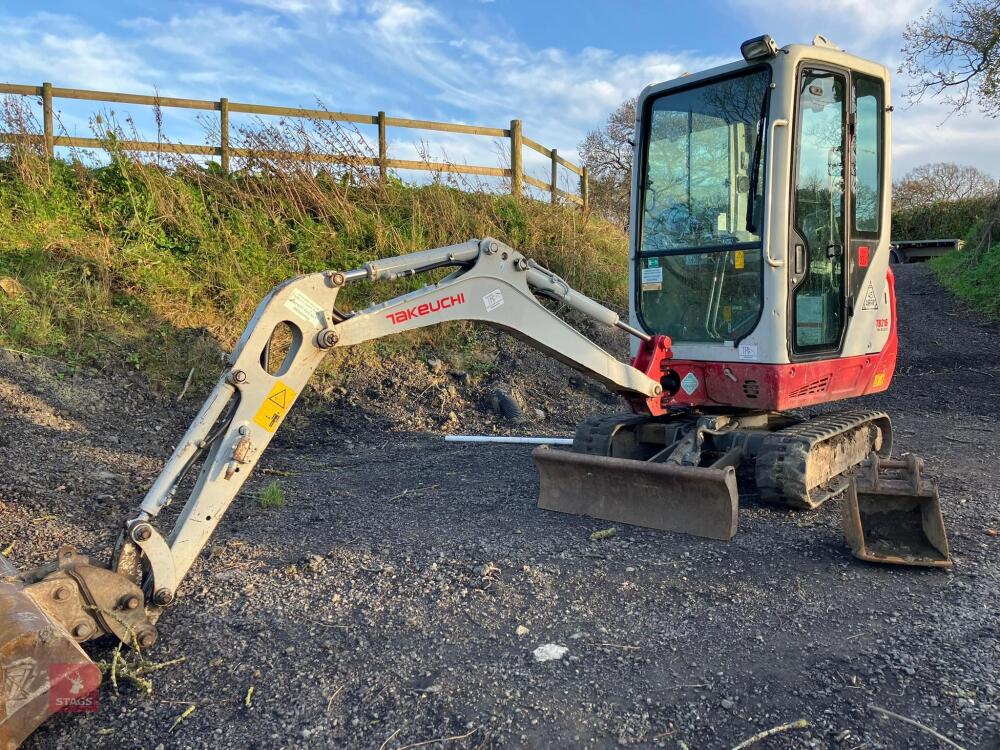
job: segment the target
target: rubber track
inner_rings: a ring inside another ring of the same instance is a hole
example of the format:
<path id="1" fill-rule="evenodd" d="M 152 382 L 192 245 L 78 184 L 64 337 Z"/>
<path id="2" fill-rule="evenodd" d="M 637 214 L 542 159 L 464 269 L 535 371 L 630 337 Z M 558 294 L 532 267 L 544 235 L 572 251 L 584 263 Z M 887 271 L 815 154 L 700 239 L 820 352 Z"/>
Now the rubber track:
<path id="1" fill-rule="evenodd" d="M 612 443 L 615 433 L 621 428 L 644 423 L 653 419 L 647 415 L 638 415 L 630 413 L 621 413 L 610 415 L 589 417 L 579 424 L 576 430 L 572 449 L 575 452 L 603 456 L 610 456 Z"/>
<path id="2" fill-rule="evenodd" d="M 890 429 L 883 431 L 883 445 L 879 452 L 887 455 L 891 448 L 891 425 L 887 414 L 881 411 L 852 410 L 824 414 L 774 432 L 765 438 L 756 458 L 756 483 L 761 499 L 800 508 L 814 508 L 846 487 L 847 479 L 842 476 L 825 490 L 821 484 L 810 493 L 806 485 L 809 454 L 815 446 L 852 430 L 883 420 Z"/>

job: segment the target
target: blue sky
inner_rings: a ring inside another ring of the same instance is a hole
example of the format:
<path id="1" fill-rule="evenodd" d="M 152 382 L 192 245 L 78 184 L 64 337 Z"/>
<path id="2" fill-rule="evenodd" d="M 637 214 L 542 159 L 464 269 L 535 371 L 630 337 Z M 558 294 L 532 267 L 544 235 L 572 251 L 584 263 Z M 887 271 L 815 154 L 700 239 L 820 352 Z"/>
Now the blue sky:
<path id="1" fill-rule="evenodd" d="M 621 100 L 638 92 L 644 85 L 738 58 L 740 41 L 766 31 L 783 44 L 822 33 L 850 51 L 897 66 L 903 25 L 928 8 L 934 0 L 704 0 L 700 2 L 489 0 L 239 0 L 155 3 L 135 0 L 0 2 L 0 81 L 37 84 L 44 80 L 63 86 L 189 97 L 311 107 L 320 99 L 328 109 L 442 120 L 504 127 L 513 116 L 523 120 L 525 134 L 571 157 L 586 131 L 598 125 Z M 1000 139 L 994 136 L 1000 123 L 975 114 L 947 118 L 947 111 L 932 103 L 906 108 L 899 97 L 906 83 L 897 75 L 894 154 L 896 176 L 926 161 L 954 160 L 1000 175 Z M 486 138 L 424 133 L 432 154 L 470 163 L 497 164 L 497 145 Z M 166 109 L 165 131 L 172 140 L 203 140 L 196 114 Z M 63 104 L 62 121 L 68 132 L 88 136 L 87 116 L 96 106 Z M 415 131 L 390 130 L 392 156 L 412 158 L 418 146 Z M 135 117 L 144 136 L 156 135 L 149 118 Z M 546 174 L 544 164 L 533 162 L 538 177 Z"/>

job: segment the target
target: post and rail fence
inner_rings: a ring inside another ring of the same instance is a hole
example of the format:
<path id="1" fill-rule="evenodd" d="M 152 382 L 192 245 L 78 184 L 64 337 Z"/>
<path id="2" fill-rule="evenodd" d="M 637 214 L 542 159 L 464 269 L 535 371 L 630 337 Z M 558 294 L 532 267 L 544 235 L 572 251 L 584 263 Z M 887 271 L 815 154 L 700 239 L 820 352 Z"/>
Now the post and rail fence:
<path id="1" fill-rule="evenodd" d="M 104 142 L 98 138 L 55 135 L 53 99 L 70 99 L 219 112 L 220 137 L 218 145 L 128 140 L 119 140 L 118 144 L 127 150 L 157 153 L 165 152 L 218 157 L 223 171 L 229 172 L 231 158 L 251 157 L 331 163 L 351 163 L 378 168 L 380 180 L 386 181 L 389 169 L 421 170 L 509 178 L 512 195 L 523 196 L 525 184 L 549 193 L 553 205 L 561 198 L 577 205 L 585 212 L 589 209 L 587 168 L 573 163 L 558 154 L 557 149 L 550 149 L 523 135 L 521 120 L 511 120 L 509 128 L 500 128 L 391 117 L 382 112 L 372 115 L 232 102 L 228 99 L 206 100 L 131 94 L 56 87 L 47 82 L 39 86 L 0 83 L 0 94 L 41 97 L 43 134 L 0 134 L 0 142 L 9 143 L 26 140 L 43 143 L 46 156 L 54 159 L 55 147 L 104 148 Z M 269 152 L 230 145 L 229 116 L 234 113 L 333 121 L 377 126 L 378 157 L 299 151 Z M 388 158 L 387 127 L 416 129 L 509 139 L 510 168 Z M 550 179 L 545 181 L 524 173 L 523 147 L 530 148 L 551 161 Z M 560 166 L 579 176 L 580 195 L 560 189 L 557 181 Z"/>

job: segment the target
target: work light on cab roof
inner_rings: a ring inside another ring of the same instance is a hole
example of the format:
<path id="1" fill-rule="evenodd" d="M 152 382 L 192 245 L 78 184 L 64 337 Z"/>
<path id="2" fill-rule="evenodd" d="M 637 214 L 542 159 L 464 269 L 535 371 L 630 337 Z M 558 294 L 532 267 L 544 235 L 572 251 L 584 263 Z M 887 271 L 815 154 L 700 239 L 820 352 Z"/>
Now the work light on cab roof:
<path id="1" fill-rule="evenodd" d="M 774 39 L 769 35 L 765 34 L 745 41 L 741 45 L 740 50 L 743 57 L 748 63 L 774 57 L 778 54 L 778 47 Z"/>

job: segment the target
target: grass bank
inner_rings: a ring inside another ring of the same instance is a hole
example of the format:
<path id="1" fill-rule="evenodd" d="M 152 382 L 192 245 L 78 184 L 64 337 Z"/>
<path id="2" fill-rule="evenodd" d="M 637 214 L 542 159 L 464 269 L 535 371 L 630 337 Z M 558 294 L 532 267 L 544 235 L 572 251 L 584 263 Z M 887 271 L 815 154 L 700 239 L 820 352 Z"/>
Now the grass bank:
<path id="1" fill-rule="evenodd" d="M 940 279 L 945 286 L 973 308 L 991 317 L 1000 319 L 1000 241 L 989 245 L 984 244 L 962 253 L 953 253 L 933 260 L 932 264 Z"/>
<path id="2" fill-rule="evenodd" d="M 261 163 L 231 176 L 195 163 L 149 164 L 118 151 L 106 165 L 88 167 L 79 162 L 48 161 L 31 151 L 13 149 L 0 163 L 0 345 L 89 366 L 123 362 L 145 373 L 155 385 L 175 386 L 198 363 L 213 379 L 218 371 L 218 352 L 233 345 L 260 299 L 274 284 L 290 276 L 327 269 L 352 269 L 369 260 L 490 235 L 525 251 L 593 297 L 622 307 L 626 298 L 626 241 L 618 230 L 566 206 L 554 206 L 451 184 L 447 178 L 434 185 L 412 187 L 393 180 L 382 186 L 365 171 L 342 168 L 329 172 Z M 411 351 L 425 345 L 444 352 L 470 346 L 470 327 L 456 324 L 371 344 L 369 351 Z M 402 291 L 404 284 L 349 286 L 338 302 L 354 310 Z"/>

